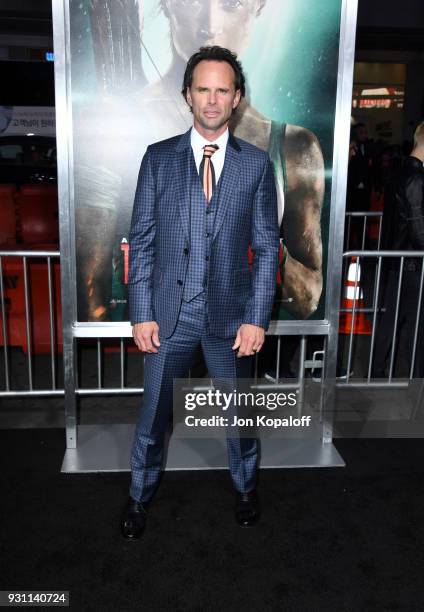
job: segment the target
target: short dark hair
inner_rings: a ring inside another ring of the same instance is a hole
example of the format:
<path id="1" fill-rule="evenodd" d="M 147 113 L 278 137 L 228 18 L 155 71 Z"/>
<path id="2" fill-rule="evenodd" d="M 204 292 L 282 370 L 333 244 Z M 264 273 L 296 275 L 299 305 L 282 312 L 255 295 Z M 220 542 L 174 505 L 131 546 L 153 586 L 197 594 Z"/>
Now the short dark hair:
<path id="1" fill-rule="evenodd" d="M 241 97 L 245 97 L 245 78 L 242 67 L 241 62 L 237 59 L 237 55 L 228 49 L 218 46 L 206 46 L 200 48 L 199 51 L 192 55 L 188 60 L 184 75 L 182 93 L 187 102 L 187 90 L 192 84 L 194 68 L 203 60 L 210 61 L 225 61 L 233 68 L 235 75 L 235 89 L 241 91 Z"/>

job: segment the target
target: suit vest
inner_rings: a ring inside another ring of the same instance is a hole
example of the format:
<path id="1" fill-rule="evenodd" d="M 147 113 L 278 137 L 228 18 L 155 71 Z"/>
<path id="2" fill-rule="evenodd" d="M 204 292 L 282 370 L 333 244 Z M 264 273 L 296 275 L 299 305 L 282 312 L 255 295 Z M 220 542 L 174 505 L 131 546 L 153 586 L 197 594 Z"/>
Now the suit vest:
<path id="1" fill-rule="evenodd" d="M 189 262 L 185 281 L 183 297 L 184 301 L 190 301 L 199 295 L 204 294 L 208 283 L 211 242 L 212 238 L 219 197 L 219 190 L 223 170 L 210 202 L 206 201 L 201 180 L 197 170 L 193 154 L 191 160 L 190 205 L 190 245 Z"/>

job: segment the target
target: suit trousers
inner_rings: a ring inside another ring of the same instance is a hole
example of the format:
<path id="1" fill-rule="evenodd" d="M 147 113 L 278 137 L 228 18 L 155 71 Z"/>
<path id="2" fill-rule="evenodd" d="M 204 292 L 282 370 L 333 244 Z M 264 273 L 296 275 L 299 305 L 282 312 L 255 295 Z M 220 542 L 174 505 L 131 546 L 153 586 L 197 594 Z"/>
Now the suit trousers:
<path id="1" fill-rule="evenodd" d="M 164 438 L 172 413 L 173 387 L 173 378 L 185 378 L 200 343 L 210 377 L 233 381 L 237 378 L 247 378 L 251 377 L 252 357 L 237 357 L 237 352 L 231 349 L 235 338 L 225 339 L 208 334 L 206 323 L 206 312 L 207 304 L 203 294 L 188 302 L 183 301 L 175 331 L 171 337 L 160 340 L 161 344 L 157 353 L 148 353 L 145 357 L 144 382 L 144 398 L 139 413 L 130 459 L 131 471 L 130 495 L 135 501 L 148 502 L 153 495 L 160 479 L 164 452 Z M 227 436 L 227 447 L 230 473 L 235 489 L 240 492 L 249 492 L 256 487 L 258 460 L 258 440 L 254 438 L 231 437 Z"/>

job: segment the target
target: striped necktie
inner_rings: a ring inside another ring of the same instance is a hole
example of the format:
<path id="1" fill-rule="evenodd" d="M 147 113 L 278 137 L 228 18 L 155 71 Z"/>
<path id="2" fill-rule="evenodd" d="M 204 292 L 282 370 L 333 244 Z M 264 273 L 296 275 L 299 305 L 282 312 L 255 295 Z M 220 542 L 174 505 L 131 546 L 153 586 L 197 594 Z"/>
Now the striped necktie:
<path id="1" fill-rule="evenodd" d="M 212 197 L 215 186 L 215 176 L 214 169 L 211 158 L 214 153 L 219 149 L 218 145 L 214 144 L 209 145 L 205 145 L 203 148 L 203 158 L 199 170 L 199 174 L 202 180 L 203 188 L 206 200 L 209 203 Z"/>

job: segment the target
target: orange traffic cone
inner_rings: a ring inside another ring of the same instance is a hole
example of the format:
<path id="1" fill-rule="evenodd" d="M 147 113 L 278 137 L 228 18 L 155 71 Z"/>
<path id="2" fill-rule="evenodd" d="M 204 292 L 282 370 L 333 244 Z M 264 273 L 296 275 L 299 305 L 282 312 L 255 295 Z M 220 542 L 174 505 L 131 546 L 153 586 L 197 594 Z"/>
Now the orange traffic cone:
<path id="1" fill-rule="evenodd" d="M 345 294 L 342 303 L 342 308 L 349 312 L 340 312 L 339 329 L 339 334 L 350 334 L 352 330 L 353 306 L 355 302 L 355 309 L 353 325 L 353 334 L 364 335 L 371 335 L 372 329 L 370 322 L 366 319 L 363 311 L 364 303 L 362 288 L 360 286 L 360 280 L 361 272 L 359 263 L 357 257 L 352 257 L 351 262 L 349 266 L 347 279 L 345 285 Z"/>

